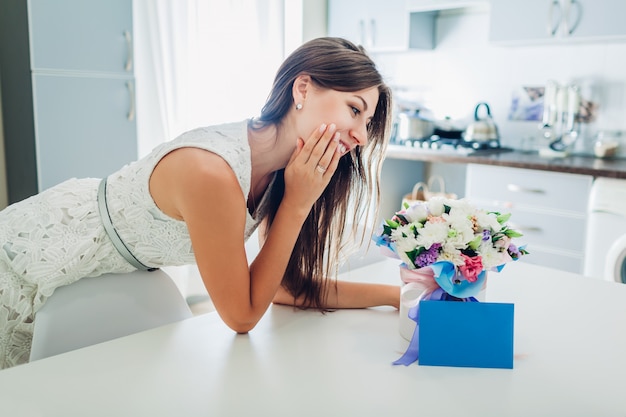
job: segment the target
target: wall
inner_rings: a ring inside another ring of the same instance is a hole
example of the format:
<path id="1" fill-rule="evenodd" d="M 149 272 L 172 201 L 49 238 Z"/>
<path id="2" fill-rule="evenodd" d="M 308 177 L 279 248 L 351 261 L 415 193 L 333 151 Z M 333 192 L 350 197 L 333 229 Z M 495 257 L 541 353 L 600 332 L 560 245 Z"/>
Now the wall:
<path id="1" fill-rule="evenodd" d="M 483 101 L 489 102 L 494 117 L 500 128 L 504 140 L 510 144 L 519 146 L 523 138 L 529 136 L 539 137 L 537 122 L 507 120 L 512 94 L 522 86 L 544 86 L 547 80 L 553 79 L 562 83 L 577 82 L 581 84 L 586 95 L 598 101 L 601 106 L 597 122 L 588 127 L 591 135 L 600 129 L 626 130 L 626 120 L 623 116 L 626 110 L 626 42 L 519 46 L 508 46 L 494 45 L 488 41 L 489 17 L 488 8 L 441 13 L 437 23 L 437 45 L 435 50 L 376 55 L 376 60 L 392 85 L 416 90 L 418 96 L 431 106 L 438 116 L 469 117 L 476 103 Z"/>
<path id="2" fill-rule="evenodd" d="M 306 41 L 319 37 L 326 36 L 327 30 L 327 4 L 326 0 L 302 0 L 302 16 L 303 20 L 302 35 L 303 40 Z"/>
<path id="3" fill-rule="evenodd" d="M 4 148 L 4 133 L 2 115 L 2 102 L 0 99 L 0 210 L 4 208 L 8 205 L 8 196 L 6 180 L 6 168 Z M 1 89 L 0 90 L 0 97 L 2 96 Z"/>
<path id="4" fill-rule="evenodd" d="M 478 102 L 485 101 L 489 104 L 505 145 L 519 148 L 530 144 L 535 148 L 548 145 L 541 136 L 536 121 L 510 121 L 508 116 L 512 95 L 522 86 L 544 86 L 547 80 L 553 79 L 561 83 L 580 82 L 587 97 L 599 102 L 600 108 L 597 121 L 586 126 L 587 139 L 577 142 L 577 150 L 590 151 L 595 134 L 601 129 L 626 131 L 626 42 L 562 44 L 556 45 L 504 46 L 488 42 L 489 18 L 488 7 L 475 9 L 465 9 L 440 13 L 436 27 L 436 46 L 434 50 L 376 54 L 375 59 L 390 84 L 404 95 L 423 101 L 439 118 L 449 116 L 469 121 Z M 448 164 L 444 166 L 429 165 L 427 172 L 448 174 L 450 184 L 455 192 L 462 194 L 464 183 L 463 165 Z M 626 156 L 626 142 L 622 142 L 620 155 Z"/>

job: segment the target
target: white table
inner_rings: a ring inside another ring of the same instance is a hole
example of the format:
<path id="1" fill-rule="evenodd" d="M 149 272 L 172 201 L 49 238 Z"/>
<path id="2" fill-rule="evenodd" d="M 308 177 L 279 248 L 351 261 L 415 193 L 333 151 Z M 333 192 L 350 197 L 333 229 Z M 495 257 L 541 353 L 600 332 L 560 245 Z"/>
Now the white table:
<path id="1" fill-rule="evenodd" d="M 408 345 L 398 334 L 398 312 L 388 308 L 334 312 L 324 315 L 311 311 L 298 311 L 282 306 L 273 306 L 249 335 L 236 335 L 224 325 L 216 314 L 210 314 L 0 372 L 0 415 L 5 416 L 287 416 L 524 416 L 615 416 L 626 417 L 626 285 L 605 282 L 518 262 L 489 277 L 488 301 L 515 302 L 515 366 L 513 370 L 390 365 Z M 349 279 L 398 282 L 397 261 L 389 260 L 350 273 Z"/>

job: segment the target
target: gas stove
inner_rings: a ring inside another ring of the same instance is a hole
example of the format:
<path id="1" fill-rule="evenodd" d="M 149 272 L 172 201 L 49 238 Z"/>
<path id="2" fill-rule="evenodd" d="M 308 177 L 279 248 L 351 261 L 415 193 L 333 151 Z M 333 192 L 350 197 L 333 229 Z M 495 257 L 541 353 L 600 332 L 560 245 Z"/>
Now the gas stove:
<path id="1" fill-rule="evenodd" d="M 424 151 L 436 153 L 445 153 L 465 155 L 481 155 L 511 151 L 512 149 L 501 146 L 500 140 L 496 139 L 484 141 L 469 141 L 459 138 L 443 138 L 437 135 L 426 138 L 405 140 L 401 145 L 410 148 L 418 149 Z"/>

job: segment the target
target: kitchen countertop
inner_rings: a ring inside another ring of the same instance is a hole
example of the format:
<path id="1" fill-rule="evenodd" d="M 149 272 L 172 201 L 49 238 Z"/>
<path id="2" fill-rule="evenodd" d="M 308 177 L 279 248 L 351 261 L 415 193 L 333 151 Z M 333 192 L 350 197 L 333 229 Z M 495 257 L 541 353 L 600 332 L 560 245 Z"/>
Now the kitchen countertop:
<path id="1" fill-rule="evenodd" d="M 596 177 L 605 177 L 626 179 L 626 159 L 614 158 L 601 159 L 589 156 L 569 156 L 561 158 L 547 158 L 541 156 L 536 152 L 507 151 L 495 153 L 479 153 L 467 155 L 446 151 L 429 150 L 389 144 L 386 157 L 393 159 L 400 159 L 422 161 L 426 162 L 478 164 L 513 167 L 575 174 L 590 175 Z"/>

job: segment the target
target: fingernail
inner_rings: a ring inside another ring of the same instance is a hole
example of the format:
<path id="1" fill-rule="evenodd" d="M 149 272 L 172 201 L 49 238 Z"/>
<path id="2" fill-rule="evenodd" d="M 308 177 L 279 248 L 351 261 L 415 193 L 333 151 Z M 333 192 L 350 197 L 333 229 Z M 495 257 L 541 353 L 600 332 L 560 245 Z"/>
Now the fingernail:
<path id="1" fill-rule="evenodd" d="M 334 131 L 336 129 L 336 125 L 333 123 L 332 122 L 329 128 L 330 131 Z"/>
<path id="2" fill-rule="evenodd" d="M 336 132 L 333 137 L 333 139 L 335 142 L 339 142 L 340 136 L 340 132 Z"/>
<path id="3" fill-rule="evenodd" d="M 323 133 L 325 130 L 327 125 L 324 123 L 320 126 L 319 131 L 321 133 Z"/>

